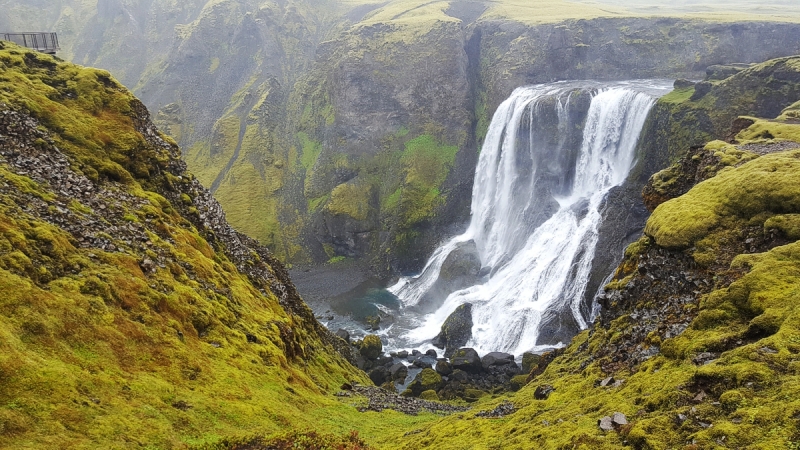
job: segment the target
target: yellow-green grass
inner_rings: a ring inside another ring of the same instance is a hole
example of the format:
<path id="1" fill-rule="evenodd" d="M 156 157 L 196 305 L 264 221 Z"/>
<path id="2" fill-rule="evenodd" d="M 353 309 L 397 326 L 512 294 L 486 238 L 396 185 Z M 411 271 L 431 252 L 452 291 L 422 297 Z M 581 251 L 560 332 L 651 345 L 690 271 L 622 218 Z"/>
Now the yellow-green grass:
<path id="1" fill-rule="evenodd" d="M 59 201 L 67 203 L 71 211 L 93 221 L 117 221 L 57 192 L 0 162 L 0 297 L 0 448 L 185 448 L 243 436 L 264 435 L 305 428 L 339 434 L 357 430 L 370 442 L 384 439 L 384 427 L 411 428 L 437 418 L 431 415 L 407 416 L 395 412 L 360 414 L 350 400 L 341 401 L 332 395 L 344 381 L 370 381 L 321 341 L 309 319 L 285 311 L 272 291 L 258 289 L 221 250 L 208 243 L 201 232 L 177 213 L 193 201 L 185 192 L 174 205 L 158 192 L 181 181 L 165 170 L 175 156 L 151 145 L 132 125 L 143 118 L 139 103 L 104 71 L 82 68 L 14 46 L 0 50 L 0 104 L 30 113 L 71 161 L 73 169 L 107 189 L 127 193 L 119 198 L 128 210 L 117 220 L 144 226 L 149 243 L 146 251 L 107 235 L 120 250 L 113 252 L 79 246 L 74 236 L 23 207 L 33 199 L 46 205 Z M 151 273 L 142 272 L 143 259 L 168 258 Z M 126 204 L 129 197 L 140 203 Z"/>

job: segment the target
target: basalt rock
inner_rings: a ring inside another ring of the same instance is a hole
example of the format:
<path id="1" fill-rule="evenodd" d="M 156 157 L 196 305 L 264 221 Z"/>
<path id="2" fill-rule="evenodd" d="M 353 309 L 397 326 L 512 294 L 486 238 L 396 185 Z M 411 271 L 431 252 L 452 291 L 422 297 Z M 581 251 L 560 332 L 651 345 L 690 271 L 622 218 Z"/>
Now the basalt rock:
<path id="1" fill-rule="evenodd" d="M 457 307 L 455 311 L 448 316 L 441 328 L 441 333 L 433 340 L 433 344 L 445 349 L 445 357 L 453 357 L 456 350 L 466 344 L 472 336 L 472 303 L 466 303 Z"/>

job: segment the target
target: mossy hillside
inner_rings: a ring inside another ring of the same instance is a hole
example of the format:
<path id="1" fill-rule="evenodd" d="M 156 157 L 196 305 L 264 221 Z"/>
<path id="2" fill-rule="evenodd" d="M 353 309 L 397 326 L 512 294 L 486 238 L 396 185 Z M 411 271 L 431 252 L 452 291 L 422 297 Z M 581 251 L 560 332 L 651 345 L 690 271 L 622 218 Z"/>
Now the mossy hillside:
<path id="1" fill-rule="evenodd" d="M 719 227 L 727 228 L 733 225 L 725 221 L 732 221 L 753 226 L 762 225 L 769 216 L 777 214 L 792 214 L 800 212 L 800 185 L 797 174 L 800 169 L 800 150 L 766 155 L 749 162 L 736 169 L 723 170 L 713 178 L 701 183 L 686 195 L 662 204 L 656 210 L 645 228 L 645 233 L 653 237 L 656 243 L 666 248 L 685 248 L 696 246 L 712 245 L 713 238 L 705 239 Z"/>
<path id="2" fill-rule="evenodd" d="M 660 99 L 655 106 L 654 116 L 663 117 L 659 135 L 654 139 L 666 147 L 669 158 L 672 162 L 689 147 L 703 144 L 714 139 L 728 139 L 731 134 L 731 126 L 738 116 L 776 117 L 800 98 L 800 58 L 790 57 L 771 60 L 754 66 L 720 82 L 713 82 L 709 92 L 700 98 L 693 98 L 695 87 L 678 89 Z"/>
<path id="3" fill-rule="evenodd" d="M 629 281 L 606 288 L 622 294 L 603 306 L 608 317 L 575 338 L 568 348 L 515 395 L 485 400 L 471 411 L 421 427 L 416 436 L 397 436 L 402 448 L 528 448 L 532 445 L 555 449 L 680 448 L 691 442 L 694 448 L 790 448 L 800 437 L 800 429 L 795 418 L 800 405 L 793 393 L 800 385 L 800 372 L 796 368 L 800 345 L 800 243 L 788 234 L 748 244 L 752 232 L 769 235 L 771 230 L 741 219 L 738 210 L 685 202 L 683 211 L 690 216 L 709 208 L 722 214 L 716 234 L 729 240 L 716 247 L 689 251 L 711 253 L 716 263 L 689 269 L 663 267 L 675 263 L 681 254 L 663 248 L 647 235 L 628 249 L 615 279 Z M 714 177 L 695 186 L 688 193 L 663 205 L 704 194 L 708 183 L 725 181 L 741 203 L 765 208 L 761 216 L 771 216 L 770 225 L 794 221 L 794 215 L 771 215 L 770 191 L 752 190 L 737 191 L 742 175 L 757 179 L 763 167 L 780 167 L 784 159 L 797 160 L 800 155 L 792 150 L 768 154 L 740 165 L 723 169 Z M 638 336 L 640 324 L 648 321 L 650 311 L 657 311 L 655 323 L 674 321 L 675 309 L 691 319 L 687 329 L 668 335 L 660 327 L 645 336 Z M 626 414 L 629 424 L 611 432 L 602 432 L 596 421 L 617 411 Z M 502 401 L 510 401 L 518 411 L 500 419 L 480 418 L 475 413 L 492 409 Z M 670 271 L 688 270 L 698 283 L 685 286 Z M 534 389 L 547 384 L 555 389 L 546 400 L 535 400 Z M 789 184 L 776 169 L 773 191 L 782 191 Z M 600 388 L 599 381 L 611 375 L 621 384 Z M 697 300 L 682 305 L 680 298 L 694 290 Z M 650 220 L 660 221 L 660 206 Z M 717 197 L 718 203 L 730 203 L 728 197 Z M 635 286 L 650 294 L 638 295 Z M 649 355 L 634 361 L 634 354 Z M 668 271 L 664 277 L 652 270 Z M 645 262 L 655 257 L 653 265 Z"/>
<path id="4" fill-rule="evenodd" d="M 3 142 L 4 156 L 0 166 L 0 280 L 4 294 L 0 307 L 1 346 L 0 441 L 13 448 L 180 447 L 217 442 L 226 437 L 276 433 L 291 427 L 308 428 L 340 434 L 358 428 L 366 439 L 375 442 L 384 426 L 411 427 L 434 419 L 430 416 L 408 417 L 394 413 L 364 415 L 329 394 L 345 381 L 368 381 L 330 347 L 305 306 L 298 304 L 282 267 L 263 250 L 252 246 L 249 254 L 232 253 L 237 245 L 222 227 L 206 228 L 199 216 L 216 221 L 193 176 L 182 169 L 176 148 L 157 135 L 137 101 L 103 72 L 81 68 L 12 46 L 0 51 L 3 105 L 20 112 L 3 112 L 17 132 Z M 73 83 L 82 83 L 93 101 L 72 99 L 67 95 Z M 53 163 L 22 174 L 20 167 L 33 157 Z M 66 181 L 81 186 L 79 200 L 65 195 Z M 261 267 L 261 275 L 245 275 L 247 266 Z"/>

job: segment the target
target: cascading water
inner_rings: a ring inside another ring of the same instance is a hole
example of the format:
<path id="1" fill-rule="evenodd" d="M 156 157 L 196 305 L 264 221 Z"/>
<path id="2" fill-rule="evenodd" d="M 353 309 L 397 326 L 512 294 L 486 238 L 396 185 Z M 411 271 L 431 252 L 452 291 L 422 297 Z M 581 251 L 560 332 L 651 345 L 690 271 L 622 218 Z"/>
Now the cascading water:
<path id="1" fill-rule="evenodd" d="M 540 335 L 544 326 L 560 316 L 582 330 L 589 319 L 580 311 L 590 274 L 602 218 L 601 204 L 610 189 L 624 181 L 634 161 L 638 137 L 655 98 L 667 92 L 668 86 L 657 81 L 619 83 L 603 87 L 593 83 L 557 83 L 517 89 L 497 110 L 490 125 L 475 173 L 470 223 L 466 232 L 449 240 L 435 251 L 419 275 L 402 278 L 388 290 L 399 298 L 404 308 L 419 309 L 426 303 L 432 303 L 435 310 L 422 318 L 421 325 L 407 331 L 402 341 L 413 346 L 436 336 L 447 316 L 461 304 L 471 303 L 474 324 L 469 345 L 481 351 L 504 351 L 516 354 L 558 345 Z M 447 298 L 432 299 L 448 257 L 469 244 L 480 261 L 480 279 L 471 285 L 445 294 Z"/>

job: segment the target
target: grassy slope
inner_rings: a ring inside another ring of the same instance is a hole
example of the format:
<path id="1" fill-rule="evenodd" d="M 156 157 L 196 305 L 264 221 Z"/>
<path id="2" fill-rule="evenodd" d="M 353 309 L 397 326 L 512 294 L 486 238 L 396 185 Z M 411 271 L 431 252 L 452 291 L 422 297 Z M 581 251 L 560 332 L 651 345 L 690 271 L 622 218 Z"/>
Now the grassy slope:
<path id="1" fill-rule="evenodd" d="M 21 174 L 4 156 L 0 162 L 0 317 L 0 446 L 18 448 L 180 448 L 238 436 L 307 428 L 340 434 L 356 428 L 370 441 L 381 435 L 385 426 L 409 427 L 431 416 L 409 417 L 389 412 L 373 420 L 328 394 L 346 380 L 366 380 L 322 341 L 305 315 L 287 311 L 272 290 L 277 282 L 268 266 L 266 291 L 260 288 L 227 257 L 220 241 L 208 242 L 208 230 L 197 229 L 198 219 L 178 213 L 199 214 L 185 186 L 194 176 L 184 171 L 179 179 L 171 165 L 177 160 L 164 149 L 177 150 L 157 137 L 146 138 L 134 128 L 139 102 L 104 71 L 83 68 L 13 47 L 0 50 L 0 110 L 28 111 L 39 127 L 24 131 L 21 139 L 0 143 L 4 152 L 67 156 L 73 177 L 91 188 L 92 194 L 76 199 L 66 196 L 41 174 Z M 91 243 L 80 244 L 81 236 L 101 239 L 116 246 L 105 250 Z M 129 239 L 128 230 L 140 230 L 147 243 Z M 157 262 L 152 273 L 141 268 L 147 257 Z M 66 224 L 90 224 L 71 233 Z M 261 264 L 254 252 L 250 264 Z"/>
<path id="2" fill-rule="evenodd" d="M 648 283 L 645 273 L 636 271 L 647 258 L 670 251 L 658 244 L 671 247 L 674 255 L 687 255 L 694 260 L 693 273 L 700 273 L 714 287 L 678 309 L 693 318 L 687 330 L 672 338 L 651 332 L 640 345 L 660 349 L 653 357 L 628 369 L 614 362 L 627 351 L 617 346 L 632 338 L 639 320 L 628 314 L 577 336 L 565 352 L 517 394 L 485 403 L 476 409 L 489 410 L 501 401 L 511 401 L 518 411 L 501 419 L 478 418 L 474 410 L 421 428 L 413 436 L 397 437 L 401 448 L 481 449 L 548 448 L 568 449 L 661 448 L 724 448 L 777 449 L 796 448 L 800 437 L 800 400 L 795 394 L 800 387 L 800 241 L 800 191 L 800 149 L 780 151 L 762 156 L 747 150 L 750 143 L 766 149 L 792 147 L 787 141 L 800 142 L 800 125 L 791 122 L 797 111 L 790 106 L 779 121 L 760 120 L 739 134 L 740 144 L 710 143 L 704 150 L 718 158 L 717 175 L 697 185 L 686 194 L 658 206 L 648 223 L 645 237 L 628 249 L 613 286 L 624 293 L 628 285 Z M 671 321 L 674 310 L 660 306 L 671 294 L 633 298 L 634 309 L 655 311 L 659 321 Z M 626 414 L 630 424 L 615 432 L 601 432 L 597 420 L 618 411 Z M 752 236 L 757 243 L 777 235 L 777 246 L 767 246 L 765 251 L 754 253 L 745 250 Z M 552 385 L 556 391 L 546 400 L 534 400 L 534 390 L 540 385 Z M 675 278 L 654 286 L 653 291 L 681 293 Z M 624 381 L 621 387 L 597 388 L 597 381 L 611 375 Z M 716 352 L 709 364 L 697 364 L 692 360 L 705 352 Z M 764 129 L 781 138 L 762 139 Z M 693 401 L 702 390 L 709 397 Z"/>

